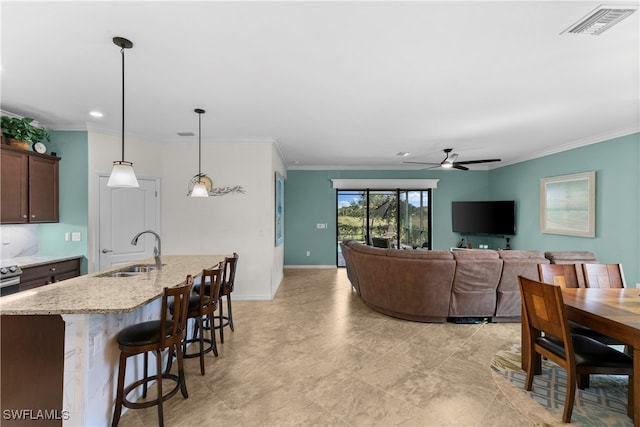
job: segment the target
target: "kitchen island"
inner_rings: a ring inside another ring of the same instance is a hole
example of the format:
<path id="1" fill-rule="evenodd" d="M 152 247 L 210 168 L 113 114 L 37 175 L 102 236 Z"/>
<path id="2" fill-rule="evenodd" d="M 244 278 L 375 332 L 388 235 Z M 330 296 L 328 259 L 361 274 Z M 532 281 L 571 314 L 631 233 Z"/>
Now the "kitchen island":
<path id="1" fill-rule="evenodd" d="M 163 288 L 183 284 L 187 274 L 196 275 L 224 260 L 225 255 L 171 255 L 162 257 L 163 268 L 127 277 L 108 277 L 110 273 L 123 270 L 126 266 L 74 278 L 39 288 L 0 298 L 0 309 L 2 332 L 2 388 L 1 393 L 2 425 L 26 425 L 101 426 L 110 425 L 114 401 L 119 351 L 116 338 L 120 330 L 132 324 L 159 318 Z M 136 357 L 137 368 L 127 370 L 127 382 L 142 371 L 142 357 Z M 134 263 L 153 265 L 153 258 Z"/>

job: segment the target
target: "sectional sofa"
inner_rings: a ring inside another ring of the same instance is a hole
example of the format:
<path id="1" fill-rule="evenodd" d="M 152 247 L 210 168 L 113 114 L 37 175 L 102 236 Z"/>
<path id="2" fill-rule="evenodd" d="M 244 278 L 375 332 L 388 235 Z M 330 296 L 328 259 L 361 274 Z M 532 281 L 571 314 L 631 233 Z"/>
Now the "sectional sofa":
<path id="1" fill-rule="evenodd" d="M 349 280 L 364 302 L 375 310 L 391 316 L 408 320 L 426 322 L 444 322 L 448 320 L 464 322 L 469 320 L 486 319 L 495 322 L 520 322 L 521 304 L 517 279 L 518 275 L 538 280 L 537 265 L 541 263 L 560 262 L 582 262 L 596 259 L 590 253 L 574 252 L 547 252 L 548 258 L 540 251 L 513 250 L 507 251 L 479 250 L 430 251 L 426 250 L 403 250 L 372 247 L 356 241 L 345 241 L 340 244 Z"/>

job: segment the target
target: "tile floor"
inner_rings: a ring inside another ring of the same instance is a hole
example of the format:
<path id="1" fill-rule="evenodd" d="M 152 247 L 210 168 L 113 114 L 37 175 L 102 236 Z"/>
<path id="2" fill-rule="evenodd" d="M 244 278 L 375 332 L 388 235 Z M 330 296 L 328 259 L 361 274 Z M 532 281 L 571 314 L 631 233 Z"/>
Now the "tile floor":
<path id="1" fill-rule="evenodd" d="M 493 382 L 489 365 L 493 354 L 519 340 L 520 324 L 491 324 L 469 325 L 417 323 L 395 319 L 370 310 L 352 290 L 344 269 L 288 269 L 274 301 L 233 301 L 235 332 L 225 331 L 225 344 L 218 344 L 219 358 L 206 354 L 206 376 L 200 376 L 198 358 L 185 360 L 189 398 L 184 400 L 180 393 L 165 403 L 165 426 L 519 426 L 532 426 L 508 402 Z M 119 425 L 123 427 L 157 426 L 156 407 L 139 410 L 130 410 L 123 416 Z"/>

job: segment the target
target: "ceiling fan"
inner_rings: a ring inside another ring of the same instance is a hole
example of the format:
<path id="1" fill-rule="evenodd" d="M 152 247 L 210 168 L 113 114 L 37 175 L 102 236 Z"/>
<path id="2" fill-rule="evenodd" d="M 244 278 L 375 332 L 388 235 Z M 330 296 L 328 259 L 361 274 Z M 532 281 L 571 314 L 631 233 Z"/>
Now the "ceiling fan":
<path id="1" fill-rule="evenodd" d="M 405 161 L 402 163 L 413 164 L 433 165 L 432 169 L 433 168 L 438 167 L 448 168 L 453 168 L 461 170 L 468 170 L 470 169 L 464 165 L 475 164 L 501 161 L 501 159 L 489 159 L 477 160 L 461 161 L 457 161 L 458 154 L 452 153 L 453 149 L 452 148 L 448 148 L 443 150 L 445 154 L 445 157 L 443 161 L 439 163 L 417 162 L 409 161 Z"/>

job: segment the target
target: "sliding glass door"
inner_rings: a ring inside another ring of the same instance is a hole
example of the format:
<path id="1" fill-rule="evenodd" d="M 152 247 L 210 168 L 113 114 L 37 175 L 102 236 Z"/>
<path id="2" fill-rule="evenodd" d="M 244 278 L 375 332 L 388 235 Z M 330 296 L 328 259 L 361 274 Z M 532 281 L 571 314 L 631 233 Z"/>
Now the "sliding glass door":
<path id="1" fill-rule="evenodd" d="M 404 249 L 431 248 L 430 215 L 431 190 L 369 190 L 337 190 L 337 266 L 344 266 L 344 260 L 340 252 L 339 242 L 347 239 L 360 241 L 369 245 Z"/>
<path id="2" fill-rule="evenodd" d="M 408 191 L 400 191 L 399 198 L 399 205 L 400 245 L 404 247 L 415 247 L 431 248 L 430 217 L 430 191 L 424 190 Z"/>

